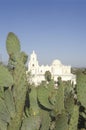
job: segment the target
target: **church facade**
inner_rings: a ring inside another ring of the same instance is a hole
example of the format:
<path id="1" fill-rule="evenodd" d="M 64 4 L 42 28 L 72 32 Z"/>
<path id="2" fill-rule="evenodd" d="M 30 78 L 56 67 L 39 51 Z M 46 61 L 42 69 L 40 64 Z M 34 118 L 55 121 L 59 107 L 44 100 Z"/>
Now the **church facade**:
<path id="1" fill-rule="evenodd" d="M 59 76 L 60 77 L 62 78 L 62 81 L 66 81 L 70 80 L 72 82 L 70 83 L 76 84 L 76 77 L 75 75 L 71 73 L 71 66 L 67 66 L 63 65 L 60 61 L 56 59 L 57 60 L 54 60 L 50 66 L 48 65 L 45 66 L 43 65 L 40 66 L 38 62 L 36 52 L 35 54 L 34 50 L 30 56 L 30 58 L 28 64 L 28 71 L 26 72 L 30 72 L 31 76 L 30 77 L 30 83 L 35 83 L 33 84 L 38 85 L 43 81 L 45 81 L 45 76 L 44 76 L 46 71 L 50 71 L 52 78 L 53 79 L 55 80 L 53 81 L 57 81 Z"/>

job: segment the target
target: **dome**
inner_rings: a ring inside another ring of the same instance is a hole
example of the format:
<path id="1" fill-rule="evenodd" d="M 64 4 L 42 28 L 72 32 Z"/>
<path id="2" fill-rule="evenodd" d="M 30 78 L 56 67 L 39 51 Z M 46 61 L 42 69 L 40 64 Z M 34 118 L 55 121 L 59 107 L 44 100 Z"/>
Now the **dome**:
<path id="1" fill-rule="evenodd" d="M 57 66 L 57 65 L 61 65 L 61 62 L 58 60 L 54 60 L 52 64 L 52 65 Z"/>

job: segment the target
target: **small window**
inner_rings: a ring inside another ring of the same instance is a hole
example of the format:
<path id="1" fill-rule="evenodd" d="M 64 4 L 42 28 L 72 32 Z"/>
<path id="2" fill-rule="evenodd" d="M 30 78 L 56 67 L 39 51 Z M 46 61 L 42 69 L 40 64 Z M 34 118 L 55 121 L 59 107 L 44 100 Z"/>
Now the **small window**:
<path id="1" fill-rule="evenodd" d="M 31 65 L 34 67 L 34 64 Z"/>

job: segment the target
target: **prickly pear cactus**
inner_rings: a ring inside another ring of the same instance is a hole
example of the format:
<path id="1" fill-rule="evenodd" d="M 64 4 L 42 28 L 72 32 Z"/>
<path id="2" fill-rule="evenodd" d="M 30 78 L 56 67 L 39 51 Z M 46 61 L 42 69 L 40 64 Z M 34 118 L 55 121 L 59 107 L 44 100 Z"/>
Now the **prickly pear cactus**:
<path id="1" fill-rule="evenodd" d="M 0 120 L 0 130 L 7 130 L 7 123 L 2 120 Z"/>
<path id="2" fill-rule="evenodd" d="M 70 122 L 69 126 L 69 130 L 77 130 L 78 126 L 78 122 L 79 114 L 79 108 L 76 104 L 74 107 L 72 116 Z"/>
<path id="3" fill-rule="evenodd" d="M 35 115 L 36 116 L 32 116 L 24 119 L 22 125 L 21 130 L 39 130 L 40 128 L 40 123 L 41 121 L 39 116 Z"/>
<path id="4" fill-rule="evenodd" d="M 66 113 L 65 112 L 63 113 L 62 114 L 57 116 L 56 123 L 56 125 L 55 130 L 68 130 L 68 119 Z M 75 129 L 74 128 L 74 130 L 75 130 Z"/>
<path id="5" fill-rule="evenodd" d="M 64 109 L 64 87 L 62 82 L 60 78 L 59 81 L 57 82 L 59 82 L 56 96 L 55 99 L 56 97 L 56 101 L 54 107 L 54 113 L 55 111 L 56 115 L 61 114 Z"/>
<path id="6" fill-rule="evenodd" d="M 41 109 L 40 112 L 41 124 L 40 130 L 49 130 L 50 126 L 51 119 L 49 115 L 49 112 Z"/>
<path id="7" fill-rule="evenodd" d="M 10 64 L 13 63 L 15 65 L 13 73 L 12 73 L 14 84 L 12 89 L 13 97 L 15 104 L 15 115 L 13 111 L 13 113 L 9 113 L 14 117 L 12 118 L 11 119 L 11 120 L 8 126 L 8 130 L 16 130 L 14 129 L 18 130 L 20 129 L 23 115 L 23 113 L 25 102 L 27 88 L 26 73 L 25 64 L 24 64 L 26 59 L 25 58 L 25 53 L 20 52 L 20 43 L 17 37 L 14 33 L 10 32 L 7 37 L 6 43 L 7 53 L 8 51 L 10 62 L 11 60 Z M 11 108 L 9 109 L 14 109 L 12 108 Z"/>
<path id="8" fill-rule="evenodd" d="M 77 76 L 77 93 L 78 99 L 85 108 L 86 108 L 86 99 L 85 101 L 86 95 L 86 75 L 82 73 L 79 73 Z"/>
<path id="9" fill-rule="evenodd" d="M 29 108 L 26 109 L 26 116 L 24 120 L 23 121 L 22 125 L 21 130 L 39 130 L 41 123 L 41 121 L 39 109 L 40 109 L 38 105 L 37 98 L 37 88 L 35 86 L 31 86 L 31 89 L 29 94 L 28 92 L 29 96 L 28 99 L 29 97 L 29 104 L 30 104 Z"/>
<path id="10" fill-rule="evenodd" d="M 14 82 L 13 95 L 15 102 L 15 106 L 16 112 L 15 116 L 11 121 L 9 127 L 8 125 L 8 130 L 16 130 L 14 129 L 19 130 L 20 126 L 21 126 L 21 122 L 23 114 L 24 104 L 25 104 L 26 92 L 27 88 L 26 83 L 26 78 L 25 67 L 23 63 L 22 64 L 22 59 L 21 59 L 19 60 L 18 60 L 14 73 Z"/>
<path id="11" fill-rule="evenodd" d="M 5 121 L 3 122 L 9 123 L 10 121 L 10 115 L 6 106 L 4 99 L 0 98 L 0 120 Z"/>
<path id="12" fill-rule="evenodd" d="M 38 115 L 39 115 L 39 109 L 37 99 L 37 88 L 33 86 L 31 87 L 31 91 L 29 95 L 30 103 L 29 114 L 31 115 L 35 115 L 33 116 Z"/>
<path id="13" fill-rule="evenodd" d="M 74 104 L 74 98 L 72 94 L 69 94 L 66 99 L 64 104 L 66 112 L 71 116 L 73 112 Z"/>
<path id="14" fill-rule="evenodd" d="M 50 89 L 43 87 L 39 87 L 38 90 L 38 100 L 41 105 L 47 109 L 51 109 L 50 110 L 52 109 L 52 105 L 50 103 L 48 97 L 49 99 L 49 93 L 50 95 L 49 90 Z"/>
<path id="15" fill-rule="evenodd" d="M 19 56 L 20 50 L 20 42 L 16 35 L 12 32 L 10 32 L 7 37 L 6 44 L 6 48 L 10 58 L 15 61 L 18 56 Z"/>
<path id="16" fill-rule="evenodd" d="M 5 92 L 8 91 L 4 89 L 8 89 L 11 90 L 11 86 L 13 85 L 13 77 L 12 76 L 6 67 L 2 65 L 0 65 L 0 129 L 3 130 L 7 130 L 7 125 L 10 121 L 11 117 L 10 112 L 8 109 L 6 104 L 9 104 L 6 98 L 7 98 L 9 97 L 5 97 Z M 11 106 L 13 104 L 10 104 L 10 108 Z"/>
<path id="17" fill-rule="evenodd" d="M 8 110 L 10 117 L 10 118 L 14 118 L 14 117 L 16 113 L 15 109 L 15 105 L 12 92 L 10 89 L 6 89 L 8 90 L 5 90 L 4 94 L 4 98 L 6 106 Z"/>
<path id="18" fill-rule="evenodd" d="M 50 79 L 47 84 L 46 81 L 36 88 L 33 86 L 29 92 L 27 91 L 28 89 L 27 81 L 26 76 L 26 71 L 25 64 L 27 60 L 27 55 L 23 52 L 21 52 L 19 39 L 17 37 L 14 33 L 10 32 L 7 37 L 6 44 L 7 51 L 9 56 L 9 67 L 10 65 L 9 70 L 1 64 L 0 67 L 0 130 L 77 130 L 77 126 L 79 118 L 79 106 L 74 104 L 73 93 L 71 93 L 73 89 L 69 82 L 65 88 L 63 81 L 62 83 L 60 76 L 58 79 L 58 88 L 54 88 L 54 81 Z M 86 75 L 82 73 L 83 74 L 77 75 L 77 86 L 78 100 L 84 108 L 85 109 L 86 107 L 86 103 L 85 99 L 86 93 Z M 26 94 L 28 93 L 28 102 L 29 106 L 27 108 L 25 103 L 26 99 Z M 83 112 L 85 116 L 85 111 Z"/>
<path id="19" fill-rule="evenodd" d="M 0 89 L 3 89 L 5 87 L 10 87 L 10 89 L 13 84 L 13 78 L 11 74 L 10 73 L 7 68 L 2 65 L 0 65 Z"/>

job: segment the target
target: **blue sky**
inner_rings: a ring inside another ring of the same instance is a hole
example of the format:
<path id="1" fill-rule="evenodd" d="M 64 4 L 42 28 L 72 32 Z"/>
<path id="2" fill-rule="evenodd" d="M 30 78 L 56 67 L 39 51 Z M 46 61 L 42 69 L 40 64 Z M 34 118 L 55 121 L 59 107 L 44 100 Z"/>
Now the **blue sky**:
<path id="1" fill-rule="evenodd" d="M 18 37 L 21 43 L 21 49 L 27 53 L 29 56 L 34 49 L 36 53 L 37 53 L 39 62 L 41 64 L 51 64 L 54 59 L 60 59 L 63 64 L 78 67 L 86 67 L 86 0 L 6 0 L 0 0 L 0 58 L 1 60 L 1 56 L 3 61 L 7 61 L 8 60 L 8 56 L 6 50 L 5 43 L 6 45 L 6 39 L 9 32 L 14 32 Z"/>

